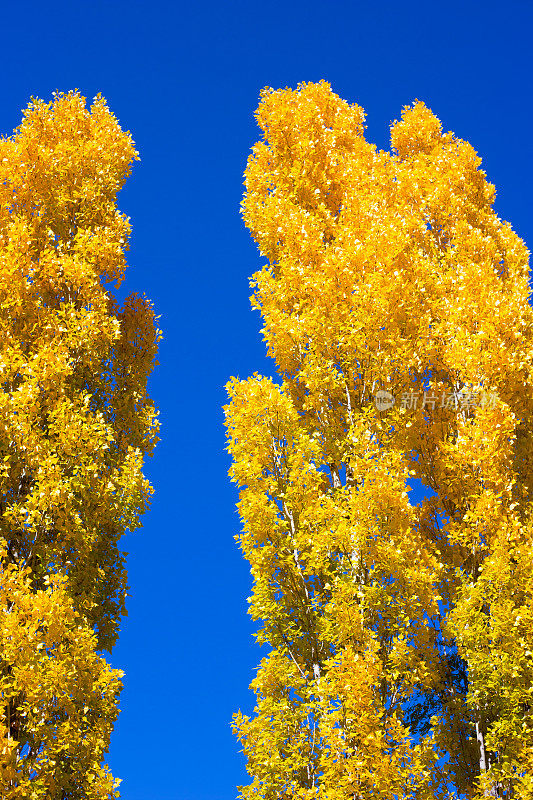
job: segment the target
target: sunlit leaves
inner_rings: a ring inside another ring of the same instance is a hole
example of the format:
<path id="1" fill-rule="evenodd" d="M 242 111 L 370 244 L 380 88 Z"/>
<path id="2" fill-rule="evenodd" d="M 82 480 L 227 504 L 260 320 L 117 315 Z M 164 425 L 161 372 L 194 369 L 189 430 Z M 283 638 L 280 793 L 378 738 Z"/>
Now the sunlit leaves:
<path id="1" fill-rule="evenodd" d="M 160 337 L 153 309 L 146 298 L 131 294 L 120 308 L 107 282 L 119 285 L 125 272 L 130 222 L 116 207 L 116 197 L 138 156 L 129 132 L 123 132 L 100 95 L 88 109 L 84 98 L 75 92 L 56 95 L 51 103 L 33 100 L 13 136 L 0 141 L 0 450 L 2 569 L 0 608 L 2 751 L 0 777 L 2 797 L 53 800 L 115 798 L 117 785 L 102 762 L 116 714 L 121 675 L 109 667 L 100 652 L 111 649 L 117 637 L 127 589 L 124 555 L 117 546 L 123 532 L 138 527 L 152 490 L 142 471 L 143 458 L 157 443 L 158 417 L 145 389 Z"/>
<path id="2" fill-rule="evenodd" d="M 364 112 L 335 95 L 326 82 L 277 91 L 265 89 L 256 117 L 264 136 L 254 147 L 247 165 L 243 217 L 268 264 L 252 277 L 252 305 L 262 313 L 264 339 L 279 373 L 279 383 L 259 376 L 229 383 L 230 403 L 226 410 L 232 479 L 240 486 L 241 546 L 255 578 L 249 613 L 263 624 L 257 638 L 272 648 L 252 685 L 259 699 L 254 719 L 235 719 L 253 782 L 240 790 L 245 798 L 432 798 L 458 795 L 530 798 L 533 743 L 531 727 L 533 624 L 529 616 L 532 476 L 530 419 L 533 408 L 533 358 L 528 253 L 523 241 L 493 211 L 495 192 L 472 145 L 447 132 L 422 101 L 405 108 L 391 128 L 391 152 L 380 152 L 364 138 Z M 409 496 L 413 477 L 432 490 L 433 498 L 414 505 Z M 392 407 L 380 410 L 374 400 L 379 389 L 395 398 Z"/>

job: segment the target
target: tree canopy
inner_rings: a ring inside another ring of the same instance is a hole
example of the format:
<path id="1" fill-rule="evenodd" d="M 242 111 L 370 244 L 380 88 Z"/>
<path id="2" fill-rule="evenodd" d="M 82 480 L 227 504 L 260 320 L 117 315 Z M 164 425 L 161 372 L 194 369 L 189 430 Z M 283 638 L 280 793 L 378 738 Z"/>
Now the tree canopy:
<path id="1" fill-rule="evenodd" d="M 103 655 L 116 642 L 127 589 L 125 558 L 118 544 L 123 532 L 138 527 L 152 490 L 142 471 L 143 458 L 157 444 L 158 418 L 146 389 L 160 337 L 153 309 L 147 298 L 132 293 L 121 305 L 111 290 L 119 286 L 125 272 L 130 221 L 116 206 L 116 196 L 138 157 L 130 134 L 122 130 L 100 95 L 89 108 L 80 93 L 56 94 L 53 101 L 32 100 L 13 136 L 0 140 L 0 564 L 0 796 L 36 800 L 102 800 L 118 796 L 115 780 L 102 762 L 117 713 L 121 672 L 110 668 Z"/>
<path id="2" fill-rule="evenodd" d="M 532 450 L 533 357 L 528 252 L 522 239 L 494 211 L 495 192 L 472 145 L 443 130 L 440 121 L 423 102 L 415 101 L 391 127 L 391 152 L 380 151 L 365 139 L 363 109 L 340 99 L 324 81 L 282 90 L 264 89 L 256 116 L 263 135 L 252 151 L 245 174 L 244 219 L 267 262 L 253 277 L 252 305 L 262 313 L 264 339 L 279 376 L 230 380 L 226 419 L 232 478 L 240 487 L 241 547 L 255 579 L 249 613 L 262 625 L 256 638 L 270 647 L 252 684 L 258 700 L 253 717 L 237 714 L 233 722 L 246 756 L 251 783 L 240 788 L 242 798 L 341 800 L 371 798 L 533 797 L 533 591 Z M 427 497 L 416 503 L 410 489 L 423 484 Z"/>

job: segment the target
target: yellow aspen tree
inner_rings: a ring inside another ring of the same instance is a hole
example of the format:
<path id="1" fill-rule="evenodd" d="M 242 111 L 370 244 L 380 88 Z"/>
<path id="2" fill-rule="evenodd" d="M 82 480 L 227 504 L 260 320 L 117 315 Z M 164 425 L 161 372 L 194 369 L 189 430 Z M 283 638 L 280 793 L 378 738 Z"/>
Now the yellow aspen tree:
<path id="1" fill-rule="evenodd" d="M 146 389 L 160 337 L 153 308 L 145 296 L 130 295 L 121 306 L 111 290 L 123 280 L 130 229 L 129 219 L 117 209 L 116 197 L 138 156 L 129 132 L 123 132 L 100 94 L 89 108 L 78 92 L 56 94 L 49 104 L 33 98 L 13 135 L 0 141 L 0 484 L 0 740 L 0 796 L 9 800 L 101 800 L 118 797 L 117 783 L 103 761 L 118 708 L 122 672 L 111 668 L 102 654 L 116 643 L 127 590 L 125 559 L 118 542 L 125 531 L 137 528 L 153 489 L 142 474 L 143 457 L 157 444 L 158 418 Z"/>
<path id="2" fill-rule="evenodd" d="M 264 338 L 279 379 L 258 376 L 228 382 L 230 404 L 225 408 L 232 478 L 240 487 L 241 546 L 255 580 L 249 613 L 262 624 L 256 638 L 270 647 L 252 684 L 258 701 L 253 715 L 233 718 L 253 782 L 240 788 L 242 798 L 319 800 L 479 797 L 533 798 L 533 537 L 532 500 L 533 318 L 530 303 L 528 252 L 522 240 L 493 211 L 495 193 L 472 146 L 447 132 L 429 108 L 416 100 L 391 127 L 391 152 L 380 151 L 365 139 L 363 109 L 340 99 L 324 81 L 282 90 L 264 89 L 256 116 L 264 137 L 253 147 L 246 173 L 243 217 L 267 263 L 254 275 L 252 305 L 262 313 Z M 418 504 L 409 494 L 413 477 L 432 491 Z"/>

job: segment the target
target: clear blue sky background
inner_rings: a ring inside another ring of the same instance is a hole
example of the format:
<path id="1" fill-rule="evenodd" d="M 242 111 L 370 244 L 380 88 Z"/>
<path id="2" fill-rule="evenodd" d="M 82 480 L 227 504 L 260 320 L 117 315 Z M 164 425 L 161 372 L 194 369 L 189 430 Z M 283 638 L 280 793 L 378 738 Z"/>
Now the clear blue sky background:
<path id="1" fill-rule="evenodd" d="M 252 638 L 253 626 L 245 611 L 251 585 L 248 568 L 232 538 L 239 529 L 235 489 L 228 481 L 221 406 L 225 403 L 224 385 L 230 375 L 269 374 L 273 366 L 265 359 L 258 315 L 250 310 L 248 277 L 263 263 L 239 216 L 243 172 L 249 150 L 258 135 L 253 115 L 262 86 L 295 87 L 299 81 L 328 80 L 339 95 L 366 108 L 369 139 L 388 148 L 388 126 L 415 97 L 424 100 L 450 129 L 473 144 L 498 192 L 497 209 L 529 243 L 532 239 L 532 6 L 531 0 L 499 2 L 383 2 L 291 0 L 280 2 L 136 2 L 55 2 L 1 3 L 0 132 L 10 134 L 32 95 L 50 100 L 54 90 L 78 89 L 90 100 L 101 91 L 124 129 L 130 129 L 142 156 L 118 202 L 132 218 L 133 236 L 126 290 L 144 291 L 154 300 L 165 336 L 150 389 L 161 411 L 162 441 L 146 470 L 157 490 L 143 529 L 127 537 L 131 594 L 120 640 L 111 662 L 126 671 L 121 713 L 108 757 L 126 800 L 234 800 L 237 785 L 247 781 L 242 753 L 228 726 L 234 710 L 251 711 L 254 701 L 247 687 L 263 654 Z"/>

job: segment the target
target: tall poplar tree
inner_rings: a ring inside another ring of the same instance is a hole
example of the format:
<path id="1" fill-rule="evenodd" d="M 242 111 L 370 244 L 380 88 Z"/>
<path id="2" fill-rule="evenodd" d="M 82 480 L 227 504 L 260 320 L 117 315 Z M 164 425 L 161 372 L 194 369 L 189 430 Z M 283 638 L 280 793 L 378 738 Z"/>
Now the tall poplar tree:
<path id="1" fill-rule="evenodd" d="M 109 666 L 102 652 L 111 650 L 117 636 L 127 588 L 124 555 L 119 548 L 120 535 L 137 527 L 152 490 L 141 471 L 144 454 L 151 453 L 157 439 L 157 415 L 145 389 L 160 337 L 151 303 L 133 293 L 120 305 L 111 290 L 123 280 L 130 229 L 129 219 L 117 209 L 116 197 L 138 156 L 129 132 L 124 132 L 100 95 L 88 110 L 80 93 L 56 94 L 52 102 L 32 100 L 13 136 L 0 140 L 0 507 L 0 796 L 6 800 L 107 800 L 118 795 L 116 782 L 103 762 L 117 710 L 121 673 Z"/>
<path id="2" fill-rule="evenodd" d="M 365 140 L 363 109 L 340 99 L 324 81 L 278 91 L 264 89 L 256 117 L 264 136 L 253 148 L 246 171 L 244 218 L 267 264 L 253 276 L 252 306 L 262 312 L 264 339 L 280 376 L 230 380 L 226 414 L 232 478 L 240 486 L 241 546 L 255 579 L 249 612 L 261 625 L 257 638 L 269 648 L 252 683 L 258 701 L 252 717 L 236 714 L 234 725 L 244 749 L 252 782 L 241 790 L 242 798 L 342 800 L 467 797 L 533 798 L 533 318 L 530 303 L 528 252 L 523 242 L 493 210 L 495 194 L 471 145 L 446 132 L 425 103 L 415 101 L 391 127 L 391 152 L 382 152 Z M 426 486 L 426 498 L 417 504 L 410 493 L 412 478 Z"/>

